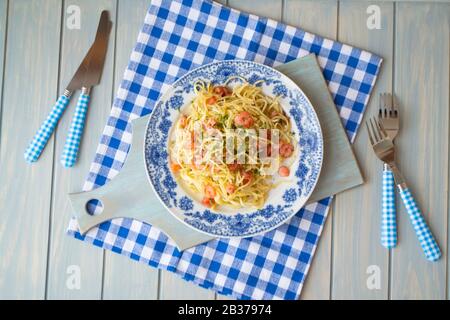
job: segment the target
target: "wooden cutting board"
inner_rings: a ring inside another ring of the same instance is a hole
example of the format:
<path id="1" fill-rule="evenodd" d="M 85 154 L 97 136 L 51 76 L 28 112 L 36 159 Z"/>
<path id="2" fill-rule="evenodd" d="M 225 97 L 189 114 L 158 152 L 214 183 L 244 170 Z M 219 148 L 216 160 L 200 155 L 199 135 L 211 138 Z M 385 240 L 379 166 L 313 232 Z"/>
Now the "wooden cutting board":
<path id="1" fill-rule="evenodd" d="M 314 53 L 304 57 L 275 68 L 283 73 L 294 81 L 302 90 L 310 100 L 318 116 L 322 129 L 324 141 L 324 159 L 319 180 L 307 203 L 312 203 L 351 188 L 359 185 L 363 183 L 363 178 L 346 133 L 328 88 Z"/>
<path id="2" fill-rule="evenodd" d="M 89 192 L 74 193 L 69 195 L 73 210 L 78 222 L 81 233 L 86 233 L 93 227 L 105 221 L 115 218 L 131 218 L 145 222 L 160 229 L 172 239 L 180 250 L 186 249 L 211 240 L 215 238 L 194 230 L 177 219 L 166 210 L 155 194 L 147 177 L 143 152 L 144 138 L 149 115 L 132 121 L 133 139 L 126 161 L 119 174 L 105 185 Z M 314 55 L 309 55 L 276 68 L 297 83 L 310 100 L 318 115 L 324 138 L 324 159 L 320 177 L 317 185 L 308 203 L 317 201 L 363 183 L 362 177 L 356 160 L 337 111 L 329 92 L 321 70 Z M 90 215 L 86 209 L 87 202 L 93 199 L 101 200 L 104 210 L 98 215 Z"/>

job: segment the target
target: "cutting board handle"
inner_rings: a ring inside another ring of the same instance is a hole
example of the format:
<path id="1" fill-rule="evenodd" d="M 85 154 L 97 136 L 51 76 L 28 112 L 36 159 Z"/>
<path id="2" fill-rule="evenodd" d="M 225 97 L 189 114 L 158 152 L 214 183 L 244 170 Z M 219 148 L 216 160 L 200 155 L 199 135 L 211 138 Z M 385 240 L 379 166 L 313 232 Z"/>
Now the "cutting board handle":
<path id="1" fill-rule="evenodd" d="M 148 208 L 152 208 L 152 203 L 159 201 L 154 195 L 146 175 L 142 148 L 146 124 L 148 121 L 148 116 L 133 121 L 132 126 L 134 134 L 131 146 L 126 160 L 119 174 L 104 185 L 91 191 L 78 193 L 69 194 L 72 207 L 78 221 L 80 231 L 83 235 L 92 228 L 103 222 L 116 218 L 130 217 L 130 215 L 134 218 L 138 212 L 148 212 Z M 97 200 L 101 201 L 103 208 L 102 212 L 98 214 L 91 214 L 86 210 L 87 203 L 91 200 Z M 141 195 L 147 192 L 151 197 L 145 197 Z"/>
<path id="2" fill-rule="evenodd" d="M 119 174 L 103 186 L 88 192 L 74 193 L 69 195 L 73 211 L 78 221 L 80 233 L 84 234 L 92 228 L 106 221 L 116 218 L 131 218 L 148 223 L 162 231 L 174 241 L 179 249 L 182 250 L 213 239 L 212 237 L 194 230 L 178 220 L 163 206 L 155 194 L 147 177 L 145 165 L 143 147 L 146 127 L 149 115 L 132 121 L 133 136 L 132 143 L 127 158 Z M 100 200 L 103 207 L 102 213 L 92 215 L 87 210 L 86 205 L 91 200 Z"/>
<path id="3" fill-rule="evenodd" d="M 120 178 L 117 176 L 105 185 L 92 191 L 70 194 L 69 196 L 73 210 L 77 218 L 80 231 L 83 235 L 92 228 L 106 221 L 116 218 L 121 218 L 130 217 L 144 221 L 150 207 L 159 200 L 154 196 L 148 181 L 131 180 Z M 100 200 L 102 207 L 102 211 L 98 214 L 92 214 L 87 211 L 87 203 L 92 200 Z M 140 192 L 147 192 L 152 196 L 146 197 L 136 197 L 137 189 Z M 155 205 L 155 210 L 165 210 Z M 171 215 L 167 211 L 164 213 Z M 124 176 L 122 173 L 120 176 Z"/>

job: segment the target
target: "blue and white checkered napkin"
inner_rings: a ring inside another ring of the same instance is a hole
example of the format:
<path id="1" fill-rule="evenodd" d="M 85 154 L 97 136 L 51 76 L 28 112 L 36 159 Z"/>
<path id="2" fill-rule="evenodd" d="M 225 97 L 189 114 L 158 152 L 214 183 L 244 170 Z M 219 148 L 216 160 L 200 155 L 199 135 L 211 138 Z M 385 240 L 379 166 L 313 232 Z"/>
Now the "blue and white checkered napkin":
<path id="1" fill-rule="evenodd" d="M 349 137 L 354 138 L 381 64 L 380 58 L 368 52 L 311 34 L 273 20 L 243 13 L 206 0 L 183 0 L 170 1 L 152 0 L 136 45 L 125 73 L 104 132 L 84 190 L 88 190 L 103 185 L 120 171 L 130 146 L 132 133 L 130 123 L 132 119 L 148 114 L 158 98 L 176 79 L 195 67 L 214 61 L 234 58 L 252 60 L 272 66 L 278 65 L 311 53 L 316 54 Z M 171 240 L 157 229 L 135 220 L 127 219 L 115 219 L 91 230 L 84 236 L 79 235 L 76 220 L 72 218 L 68 232 L 77 238 L 130 257 L 154 267 L 167 269 L 203 287 L 242 299 L 298 299 L 326 218 L 331 198 L 304 207 L 289 223 L 264 235 L 245 239 L 219 239 L 179 253 Z"/>

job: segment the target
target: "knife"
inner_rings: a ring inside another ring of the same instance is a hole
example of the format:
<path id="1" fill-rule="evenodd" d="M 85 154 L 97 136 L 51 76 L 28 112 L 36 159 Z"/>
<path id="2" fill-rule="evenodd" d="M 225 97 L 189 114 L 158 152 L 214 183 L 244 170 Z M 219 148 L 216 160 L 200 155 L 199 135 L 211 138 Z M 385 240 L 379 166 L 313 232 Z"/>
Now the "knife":
<path id="1" fill-rule="evenodd" d="M 51 136 L 59 120 L 67 106 L 73 93 L 81 88 L 81 92 L 64 146 L 61 162 L 65 168 L 71 167 L 75 164 L 82 135 L 87 111 L 90 98 L 90 91 L 93 86 L 97 85 L 100 81 L 106 55 L 108 40 L 112 24 L 109 18 L 109 12 L 105 10 L 101 14 L 96 36 L 95 40 L 63 93 L 59 98 L 46 119 L 34 137 L 27 149 L 24 155 L 27 162 L 32 163 L 37 161 Z"/>

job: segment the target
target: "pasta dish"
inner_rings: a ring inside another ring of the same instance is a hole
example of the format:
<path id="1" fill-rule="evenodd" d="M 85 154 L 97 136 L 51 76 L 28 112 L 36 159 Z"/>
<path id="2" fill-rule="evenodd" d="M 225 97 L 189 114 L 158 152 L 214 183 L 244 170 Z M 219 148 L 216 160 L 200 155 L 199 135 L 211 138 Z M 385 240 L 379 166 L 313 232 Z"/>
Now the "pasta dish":
<path id="1" fill-rule="evenodd" d="M 298 151 L 291 128 L 290 120 L 283 110 L 277 98 L 264 94 L 258 83 L 253 84 L 243 81 L 231 88 L 227 83 L 219 86 L 203 82 L 194 83 L 195 97 L 187 107 L 182 111 L 173 129 L 170 145 L 170 168 L 177 178 L 194 194 L 202 198 L 202 204 L 213 209 L 223 205 L 233 208 L 261 208 L 266 200 L 269 192 L 274 187 L 273 174 L 288 179 L 290 172 L 289 166 Z"/>

